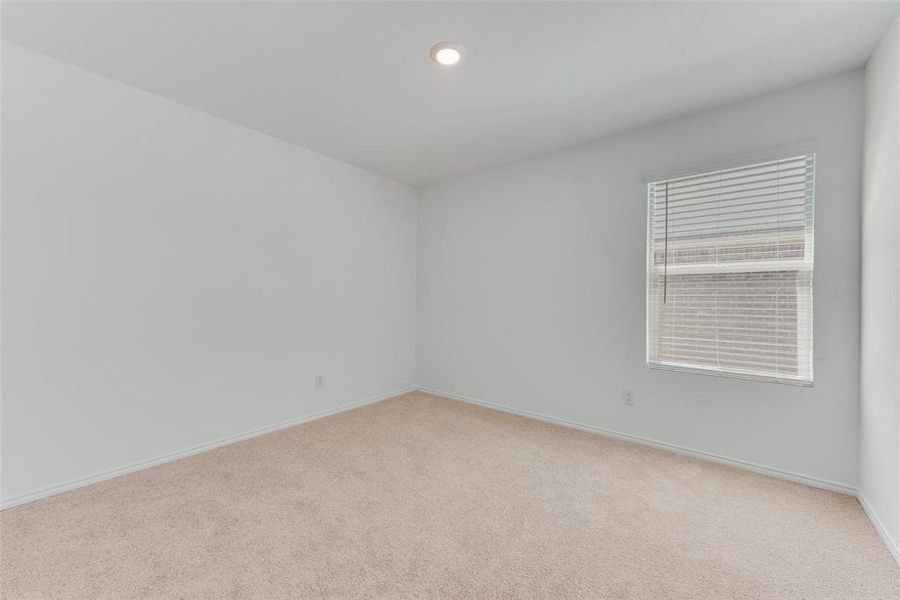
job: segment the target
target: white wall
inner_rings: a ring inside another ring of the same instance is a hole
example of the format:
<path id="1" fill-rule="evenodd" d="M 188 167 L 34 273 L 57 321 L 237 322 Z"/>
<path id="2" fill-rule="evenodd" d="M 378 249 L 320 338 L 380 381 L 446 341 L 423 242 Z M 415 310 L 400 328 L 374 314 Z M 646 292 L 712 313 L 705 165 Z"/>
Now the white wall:
<path id="1" fill-rule="evenodd" d="M 863 186 L 862 233 L 861 431 L 860 490 L 890 538 L 900 559 L 900 234 L 900 96 L 900 16 L 887 31 L 866 68 L 865 136 Z"/>
<path id="2" fill-rule="evenodd" d="M 408 387 L 414 384 L 414 338 L 417 193 L 414 189 L 6 43 L 3 47 L 3 362 L 2 495 L 5 500 L 132 463 Z M 325 390 L 314 390 L 316 373 L 327 377 Z"/>
<path id="3" fill-rule="evenodd" d="M 863 99 L 863 72 L 854 72 L 611 138 L 436 184 L 422 191 L 419 209 L 417 384 L 424 387 L 704 451 L 847 486 L 856 486 L 858 453 L 860 197 Z M 645 367 L 645 276 L 646 194 L 641 175 L 807 141 L 817 140 L 815 327 L 815 386 L 809 388 L 650 370 Z M 623 387 L 635 389 L 636 407 L 626 407 L 619 401 Z"/>

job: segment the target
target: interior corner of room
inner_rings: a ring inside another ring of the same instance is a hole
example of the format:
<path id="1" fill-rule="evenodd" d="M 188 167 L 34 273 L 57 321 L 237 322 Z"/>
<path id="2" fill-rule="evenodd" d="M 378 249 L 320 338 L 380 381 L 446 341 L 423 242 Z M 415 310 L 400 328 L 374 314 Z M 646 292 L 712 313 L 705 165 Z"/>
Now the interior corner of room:
<path id="1" fill-rule="evenodd" d="M 2 57 L 2 451 L 0 576 L 21 598 L 256 597 L 427 597 L 844 598 L 885 598 L 900 590 L 900 24 L 896 3 L 523 3 L 4 3 Z M 667 28 L 677 16 L 684 36 Z"/>

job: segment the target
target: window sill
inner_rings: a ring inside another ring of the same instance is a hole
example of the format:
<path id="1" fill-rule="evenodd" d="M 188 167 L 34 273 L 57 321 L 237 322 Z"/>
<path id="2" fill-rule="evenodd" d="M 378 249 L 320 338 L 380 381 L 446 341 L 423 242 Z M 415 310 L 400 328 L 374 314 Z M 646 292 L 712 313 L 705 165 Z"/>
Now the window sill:
<path id="1" fill-rule="evenodd" d="M 813 387 L 813 381 L 804 379 L 770 375 L 757 374 L 748 372 L 734 371 L 725 371 L 717 369 L 699 367 L 674 363 L 667 363 L 653 362 L 647 361 L 648 368 L 655 370 L 669 371 L 703 375 L 726 378 L 789 385 L 800 387 Z"/>

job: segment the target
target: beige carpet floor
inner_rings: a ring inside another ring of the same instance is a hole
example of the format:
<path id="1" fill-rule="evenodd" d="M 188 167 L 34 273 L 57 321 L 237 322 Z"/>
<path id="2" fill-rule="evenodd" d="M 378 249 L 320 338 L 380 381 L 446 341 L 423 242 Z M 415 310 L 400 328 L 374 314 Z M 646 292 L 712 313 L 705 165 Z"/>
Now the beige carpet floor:
<path id="1" fill-rule="evenodd" d="M 3 599 L 256 598 L 431 598 L 832 599 L 900 599 L 900 572 L 855 499 L 739 470 L 421 394 L 410 394 L 29 504 L 0 512 L 0 581 Z"/>

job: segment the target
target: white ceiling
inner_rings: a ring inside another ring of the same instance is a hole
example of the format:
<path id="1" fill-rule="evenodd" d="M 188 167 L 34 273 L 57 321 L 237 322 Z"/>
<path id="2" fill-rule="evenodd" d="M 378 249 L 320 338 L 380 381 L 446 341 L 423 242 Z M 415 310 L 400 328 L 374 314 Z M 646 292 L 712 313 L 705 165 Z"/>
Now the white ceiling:
<path id="1" fill-rule="evenodd" d="M 3 37 L 12 42 L 364 168 L 417 185 L 807 81 L 863 65 L 897 7 L 897 3 L 841 2 L 766 3 L 502 2 L 447 3 L 429 2 L 150 2 L 30 3 L 3 4 Z M 429 61 L 429 47 L 445 39 L 461 43 L 467 52 L 465 61 L 454 69 L 439 68 Z"/>

